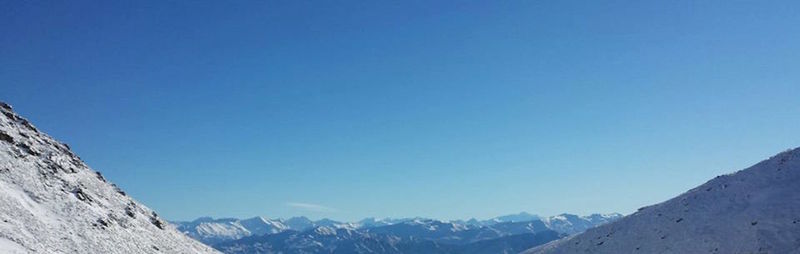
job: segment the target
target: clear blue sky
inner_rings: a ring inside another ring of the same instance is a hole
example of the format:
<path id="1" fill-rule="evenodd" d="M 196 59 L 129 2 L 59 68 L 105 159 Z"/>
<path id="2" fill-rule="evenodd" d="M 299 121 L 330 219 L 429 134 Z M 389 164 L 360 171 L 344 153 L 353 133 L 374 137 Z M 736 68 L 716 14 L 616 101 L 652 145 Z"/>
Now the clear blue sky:
<path id="1" fill-rule="evenodd" d="M 1 1 L 0 6 L 0 96 L 45 131 L 67 143 L 93 167 L 168 219 L 183 220 L 203 216 L 327 217 L 348 221 L 368 216 L 421 216 L 448 219 L 492 216 L 523 211 L 540 214 L 611 212 L 629 213 L 642 206 L 662 201 L 717 175 L 741 169 L 782 150 L 800 145 L 800 1 L 579 1 L 389 2 L 383 1 L 169 1 Z"/>

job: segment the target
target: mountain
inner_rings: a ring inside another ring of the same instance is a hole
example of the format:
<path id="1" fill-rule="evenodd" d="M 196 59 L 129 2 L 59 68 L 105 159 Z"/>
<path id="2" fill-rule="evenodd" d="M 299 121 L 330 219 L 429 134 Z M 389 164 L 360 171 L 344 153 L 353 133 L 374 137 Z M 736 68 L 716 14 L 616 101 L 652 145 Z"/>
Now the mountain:
<path id="1" fill-rule="evenodd" d="M 358 228 L 343 226 L 355 224 L 338 224 L 331 226 L 319 226 L 303 231 L 288 230 L 280 233 L 245 237 L 238 240 L 220 242 L 212 246 L 226 253 L 516 253 L 569 235 L 549 229 L 548 224 L 541 220 L 514 222 L 501 222 L 486 226 L 482 226 L 456 221 L 447 222 L 429 219 L 416 218 L 398 220 L 393 224 L 380 225 L 377 219 L 367 219 L 357 223 L 362 226 Z M 589 222 L 589 217 L 569 216 L 582 223 Z M 620 215 L 599 216 L 595 221 L 600 223 L 604 220 L 598 218 L 611 219 Z"/>
<path id="2" fill-rule="evenodd" d="M 476 242 L 457 248 L 454 253 L 471 254 L 485 254 L 489 253 L 496 254 L 515 254 L 532 247 L 539 246 L 556 240 L 562 237 L 557 232 L 550 230 L 546 230 L 535 233 L 531 233 L 517 234 L 493 239 L 480 241 Z"/>
<path id="3" fill-rule="evenodd" d="M 315 227 L 326 226 L 336 228 L 345 228 L 361 230 L 395 230 L 397 234 L 411 236 L 415 231 L 417 237 L 427 234 L 435 234 L 422 228 L 427 227 L 444 228 L 447 233 L 448 237 L 465 237 L 452 234 L 461 229 L 477 229 L 483 227 L 489 227 L 493 231 L 466 231 L 458 233 L 465 234 L 479 232 L 483 235 L 474 236 L 483 239 L 489 239 L 506 235 L 532 232 L 550 229 L 563 234 L 573 234 L 582 232 L 589 228 L 610 222 L 623 216 L 617 213 L 607 214 L 594 214 L 587 216 L 580 216 L 568 214 L 546 217 L 542 217 L 523 212 L 518 214 L 507 215 L 481 221 L 473 219 L 467 221 L 457 220 L 448 222 L 422 218 L 402 218 L 398 219 L 388 218 L 379 219 L 373 218 L 366 218 L 356 222 L 343 222 L 327 219 L 313 221 L 305 217 L 295 217 L 288 219 L 269 219 L 262 217 L 256 217 L 242 220 L 231 218 L 214 219 L 209 217 L 202 217 L 193 221 L 173 222 L 180 231 L 204 243 L 211 245 L 227 241 L 239 239 L 249 236 L 257 236 L 267 234 L 274 234 L 288 230 L 292 230 L 301 232 Z M 413 231 L 404 234 L 402 229 Z M 538 229 L 525 228 L 534 226 Z"/>
<path id="4" fill-rule="evenodd" d="M 303 216 L 299 217 L 294 217 L 289 219 L 284 222 L 289 228 L 298 231 L 303 231 L 310 228 L 314 227 L 314 222 L 311 220 Z"/>
<path id="5" fill-rule="evenodd" d="M 550 230 L 545 223 L 540 220 L 532 220 L 534 221 L 512 222 L 507 222 L 499 223 L 487 226 L 484 226 L 484 228 L 488 228 L 496 232 L 501 235 L 512 235 L 519 234 L 532 233 Z M 558 232 L 556 229 L 552 231 Z M 558 233 L 565 234 L 560 232 Z"/>
<path id="6" fill-rule="evenodd" d="M 239 221 L 240 225 L 247 229 L 251 234 L 256 235 L 272 234 L 281 232 L 290 229 L 289 226 L 285 225 L 282 221 L 278 220 L 272 220 L 259 216 Z"/>
<path id="7" fill-rule="evenodd" d="M 371 217 L 370 218 L 366 218 L 359 221 L 356 223 L 362 228 L 364 228 L 377 227 L 390 225 L 402 222 L 414 220 L 410 218 L 398 219 L 387 218 L 379 219 L 378 219 Z"/>
<path id="8" fill-rule="evenodd" d="M 496 232 L 487 228 L 483 228 L 471 226 L 450 222 L 444 222 L 436 220 L 426 219 L 417 219 L 380 227 L 366 228 L 363 231 L 370 233 L 382 235 L 391 235 L 403 239 L 410 239 L 417 238 L 436 241 L 441 243 L 458 244 L 499 237 L 500 235 Z"/>
<path id="9" fill-rule="evenodd" d="M 523 212 L 518 214 L 508 215 L 481 221 L 473 219 L 466 221 L 443 221 L 421 218 L 382 219 L 368 218 L 353 223 L 324 219 L 313 221 L 305 217 L 294 217 L 286 220 L 257 217 L 242 220 L 230 218 L 216 219 L 208 217 L 202 217 L 190 222 L 173 222 L 180 231 L 195 239 L 212 246 L 252 236 L 260 236 L 280 233 L 291 230 L 301 233 L 310 229 L 331 230 L 346 229 L 360 233 L 391 236 L 406 240 L 419 239 L 434 241 L 439 244 L 448 244 L 461 245 L 486 240 L 496 239 L 518 234 L 536 233 L 548 230 L 552 230 L 560 234 L 570 235 L 581 232 L 589 228 L 615 220 L 623 216 L 618 214 L 580 216 L 568 214 L 548 217 L 541 217 Z"/>
<path id="10" fill-rule="evenodd" d="M 526 221 L 541 220 L 542 217 L 525 212 L 522 212 L 517 214 L 512 214 L 500 216 L 485 220 L 478 220 L 474 218 L 465 221 L 461 220 L 457 220 L 453 222 L 455 222 L 469 225 L 480 226 L 484 226 L 507 222 L 521 222 Z"/>
<path id="11" fill-rule="evenodd" d="M 566 213 L 554 216 L 543 217 L 523 212 L 518 214 L 501 216 L 486 220 L 480 221 L 475 219 L 471 219 L 467 221 L 460 221 L 464 224 L 474 226 L 487 226 L 495 228 L 501 227 L 504 225 L 521 225 L 520 222 L 531 225 L 536 224 L 537 227 L 543 227 L 561 233 L 570 235 L 583 232 L 587 229 L 614 221 L 622 217 L 620 213 L 600 214 L 594 214 L 587 216 L 580 216 Z"/>
<path id="12" fill-rule="evenodd" d="M 227 253 L 333 253 L 338 248 L 338 253 L 342 253 L 344 249 L 350 249 L 354 251 L 344 253 L 372 253 L 380 251 L 386 253 L 397 253 L 396 246 L 397 241 L 393 241 L 386 239 L 379 239 L 375 236 L 349 229 L 343 228 L 334 228 L 325 226 L 321 226 L 301 232 L 292 230 L 274 234 L 267 235 L 246 237 L 238 240 L 221 243 L 213 246 Z M 366 251 L 355 251 L 363 248 Z"/>
<path id="13" fill-rule="evenodd" d="M 666 202 L 642 208 L 638 211 L 615 222 L 591 229 L 580 235 L 526 251 L 530 254 L 617 253 L 800 253 L 800 149 L 796 148 L 776 155 L 751 167 L 732 174 L 719 176 Z"/>
<path id="14" fill-rule="evenodd" d="M 559 215 L 547 217 L 539 216 L 524 212 L 520 212 L 522 213 L 500 216 L 486 220 L 471 219 L 466 221 L 457 221 L 455 222 L 476 226 L 489 226 L 501 223 L 516 222 L 541 221 L 545 223 L 546 227 L 561 233 L 572 234 L 583 232 L 587 229 L 616 220 L 622 217 L 620 213 L 600 214 L 594 214 L 587 216 L 581 216 L 563 213 Z"/>
<path id="15" fill-rule="evenodd" d="M 281 221 L 268 219 L 259 216 L 242 220 L 231 218 L 214 219 L 210 217 L 202 217 L 190 222 L 172 222 L 179 231 L 193 238 L 210 245 L 226 241 L 240 239 L 247 236 L 256 235 L 272 234 L 291 229 Z"/>
<path id="16" fill-rule="evenodd" d="M 563 214 L 544 218 L 543 220 L 547 227 L 553 230 L 571 235 L 583 232 L 588 229 L 620 219 L 623 215 L 616 213 L 610 214 L 594 214 L 587 216 L 580 216 L 569 214 Z"/>
<path id="17" fill-rule="evenodd" d="M 270 219 L 259 216 L 247 219 L 224 218 L 216 219 L 209 217 L 202 217 L 192 221 L 182 221 L 170 222 L 181 232 L 206 244 L 211 245 L 227 241 L 240 239 L 249 236 L 258 236 L 268 234 L 275 234 L 289 230 L 300 231 L 304 231 L 311 228 L 322 226 L 337 228 L 358 228 L 358 224 L 340 222 L 328 219 L 324 219 L 316 221 L 312 221 L 305 217 L 294 217 L 287 220 L 279 219 Z"/>
<path id="18" fill-rule="evenodd" d="M 31 123 L 14 112 L 9 105 L 0 102 L 0 174 L 0 252 L 5 253 L 216 253 L 216 251 L 184 235 L 160 218 L 155 212 L 126 195 L 124 191 L 109 182 L 98 172 L 92 170 L 65 144 L 61 143 L 34 127 Z"/>
<path id="19" fill-rule="evenodd" d="M 484 223 L 488 223 L 492 224 L 494 223 L 509 222 L 520 222 L 537 220 L 541 220 L 542 218 L 536 215 L 531 214 L 526 212 L 519 212 L 521 213 L 508 215 L 500 216 L 496 217 L 487 221 L 484 221 Z"/>
<path id="20" fill-rule="evenodd" d="M 214 246 L 226 253 L 238 254 L 261 253 L 376 253 L 384 254 L 415 253 L 467 254 L 478 253 L 517 253 L 528 248 L 555 240 L 561 237 L 557 232 L 548 230 L 536 233 L 529 233 L 461 244 L 453 244 L 443 243 L 429 239 L 412 237 L 407 238 L 389 234 L 384 234 L 341 228 L 334 228 L 322 226 L 302 232 L 292 230 L 270 235 L 246 237 L 239 240 L 221 243 Z"/>

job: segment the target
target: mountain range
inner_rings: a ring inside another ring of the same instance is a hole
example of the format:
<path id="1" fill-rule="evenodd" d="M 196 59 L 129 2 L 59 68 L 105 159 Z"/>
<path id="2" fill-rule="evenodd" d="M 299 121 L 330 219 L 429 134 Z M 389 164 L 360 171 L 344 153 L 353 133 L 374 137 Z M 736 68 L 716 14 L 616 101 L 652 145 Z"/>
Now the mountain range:
<path id="1" fill-rule="evenodd" d="M 340 222 L 327 219 L 313 221 L 304 217 L 295 217 L 288 219 L 269 219 L 262 217 L 255 217 L 247 219 L 234 219 L 230 218 L 216 219 L 205 217 L 187 222 L 173 222 L 180 231 L 192 237 L 227 253 L 298 253 L 341 252 L 348 248 L 361 247 L 347 253 L 402 253 L 408 249 L 426 250 L 422 253 L 470 253 L 474 248 L 503 250 L 512 253 L 521 251 L 536 244 L 541 244 L 621 218 L 621 214 L 595 214 L 588 216 L 579 216 L 568 214 L 546 217 L 542 217 L 522 212 L 518 214 L 503 216 L 481 221 L 474 219 L 467 220 L 445 221 L 421 218 L 385 219 L 367 218 L 357 222 Z"/>
<path id="2" fill-rule="evenodd" d="M 517 253 L 528 248 L 540 245 L 564 237 L 556 232 L 551 230 L 497 237 L 484 240 L 466 239 L 449 239 L 445 241 L 413 236 L 401 236 L 385 233 L 373 233 L 365 231 L 342 228 L 320 227 L 303 232 L 291 231 L 268 235 L 248 237 L 234 241 L 214 245 L 214 247 L 226 253 L 240 253 L 244 254 L 255 253 L 366 253 L 481 253 Z M 447 237 L 446 233 L 437 237 Z"/>

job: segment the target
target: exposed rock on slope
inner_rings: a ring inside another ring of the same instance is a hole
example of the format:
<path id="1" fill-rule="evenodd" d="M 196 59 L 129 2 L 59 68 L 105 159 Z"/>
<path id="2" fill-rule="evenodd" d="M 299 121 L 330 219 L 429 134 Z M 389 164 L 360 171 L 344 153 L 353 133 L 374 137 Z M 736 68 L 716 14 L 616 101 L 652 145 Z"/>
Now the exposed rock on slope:
<path id="1" fill-rule="evenodd" d="M 720 176 L 675 198 L 659 204 L 642 208 L 637 212 L 618 221 L 589 230 L 582 234 L 530 250 L 525 253 L 545 254 L 556 253 L 712 253 L 800 253 L 800 148 L 781 153 L 744 170 L 728 175 Z"/>
<path id="2" fill-rule="evenodd" d="M 138 203 L 85 164 L 68 147 L 36 129 L 32 124 L 12 111 L 10 106 L 0 102 L 0 168 L 0 252 L 5 253 L 216 253 L 216 251 L 180 233 L 150 209 Z"/>

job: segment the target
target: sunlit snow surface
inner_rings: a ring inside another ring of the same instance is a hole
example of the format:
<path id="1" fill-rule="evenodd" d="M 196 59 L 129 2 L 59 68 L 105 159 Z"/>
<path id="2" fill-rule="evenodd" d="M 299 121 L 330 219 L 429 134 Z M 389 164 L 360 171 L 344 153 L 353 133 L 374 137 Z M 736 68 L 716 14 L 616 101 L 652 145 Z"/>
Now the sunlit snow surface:
<path id="1" fill-rule="evenodd" d="M 153 211 L 137 202 L 92 170 L 70 151 L 69 147 L 40 132 L 26 120 L 14 113 L 8 105 L 0 102 L 0 195 L 0 253 L 216 253 L 213 249 L 187 237 L 157 216 Z M 155 183 L 158 176 L 150 176 Z"/>
<path id="2" fill-rule="evenodd" d="M 778 154 L 747 169 L 732 174 L 720 176 L 708 182 L 666 202 L 643 208 L 633 214 L 612 223 L 589 230 L 582 234 L 535 248 L 526 252 L 531 254 L 614 253 L 717 253 L 721 254 L 738 253 L 800 253 L 800 148 Z"/>

